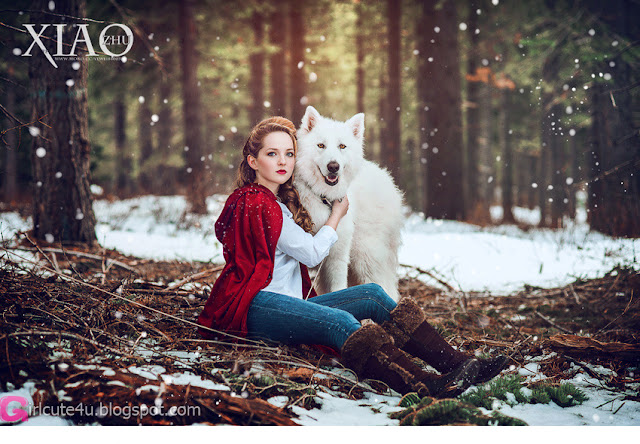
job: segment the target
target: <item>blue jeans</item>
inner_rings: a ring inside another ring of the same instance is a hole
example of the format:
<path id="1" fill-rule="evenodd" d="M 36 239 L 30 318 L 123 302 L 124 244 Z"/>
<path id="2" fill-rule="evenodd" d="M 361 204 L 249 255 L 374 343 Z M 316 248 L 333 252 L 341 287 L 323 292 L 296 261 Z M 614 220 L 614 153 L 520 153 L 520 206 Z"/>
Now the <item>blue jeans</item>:
<path id="1" fill-rule="evenodd" d="M 248 337 L 252 339 L 265 339 L 286 344 L 319 344 L 329 346 L 339 350 L 349 336 L 361 327 L 360 320 L 370 319 L 379 324 L 390 319 L 390 312 L 397 305 L 378 284 L 364 284 L 329 293 L 305 300 L 266 291 L 259 292 L 253 299 L 249 308 L 247 317 Z"/>

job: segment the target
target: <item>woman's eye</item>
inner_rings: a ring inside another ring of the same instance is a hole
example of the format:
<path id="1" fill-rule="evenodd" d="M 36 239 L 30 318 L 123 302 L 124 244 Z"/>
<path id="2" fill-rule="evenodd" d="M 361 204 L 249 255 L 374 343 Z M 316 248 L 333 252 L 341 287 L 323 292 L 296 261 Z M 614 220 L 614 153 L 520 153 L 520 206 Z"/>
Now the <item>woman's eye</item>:
<path id="1" fill-rule="evenodd" d="M 266 154 L 269 156 L 275 156 L 275 152 L 270 152 Z"/>
<path id="2" fill-rule="evenodd" d="M 326 148 L 325 147 L 325 145 L 321 143 L 317 144 L 318 147 L 322 149 Z"/>
<path id="3" fill-rule="evenodd" d="M 288 152 L 287 155 L 289 157 L 293 157 L 294 155 L 294 153 L 290 152 Z"/>
<path id="4" fill-rule="evenodd" d="M 341 149 L 345 149 L 346 147 L 346 145 L 342 144 L 340 144 L 339 147 Z"/>

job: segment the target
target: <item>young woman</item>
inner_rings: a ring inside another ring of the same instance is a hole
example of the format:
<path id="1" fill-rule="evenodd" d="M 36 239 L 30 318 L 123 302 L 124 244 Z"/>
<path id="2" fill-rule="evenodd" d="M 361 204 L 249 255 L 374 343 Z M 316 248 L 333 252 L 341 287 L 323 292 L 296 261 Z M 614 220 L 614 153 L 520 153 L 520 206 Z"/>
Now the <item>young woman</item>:
<path id="1" fill-rule="evenodd" d="M 295 125 L 284 117 L 272 117 L 261 122 L 253 128 L 243 150 L 243 159 L 238 171 L 237 188 L 229 197 L 215 227 L 216 236 L 222 244 L 226 263 L 198 320 L 202 336 L 213 337 L 210 328 L 253 339 L 265 339 L 287 344 L 315 344 L 328 346 L 339 352 L 343 363 L 361 377 L 381 380 L 400 393 L 415 391 L 422 395 L 439 396 L 455 396 L 472 384 L 490 379 L 504 367 L 507 358 L 501 356 L 492 360 L 474 359 L 454 349 L 427 323 L 423 312 L 411 298 L 404 298 L 397 304 L 376 284 L 365 284 L 318 296 L 311 284 L 307 267 L 317 266 L 328 254 L 331 247 L 337 240 L 336 228 L 350 206 L 347 197 L 333 202 L 332 213 L 325 225 L 312 235 L 313 224 L 309 215 L 302 206 L 292 182 L 297 147 Z M 424 371 L 411 360 L 407 353 L 422 359 L 442 374 L 438 375 Z M 371 319 L 375 322 L 361 326 L 362 319 Z"/>

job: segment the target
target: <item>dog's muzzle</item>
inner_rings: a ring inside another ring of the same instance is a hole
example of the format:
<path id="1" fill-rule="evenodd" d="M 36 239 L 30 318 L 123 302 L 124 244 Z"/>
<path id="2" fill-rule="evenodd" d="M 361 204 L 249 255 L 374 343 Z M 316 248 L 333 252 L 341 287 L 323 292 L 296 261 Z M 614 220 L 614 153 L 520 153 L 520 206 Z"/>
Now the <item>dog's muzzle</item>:
<path id="1" fill-rule="evenodd" d="M 340 165 L 337 161 L 332 161 L 327 164 L 328 175 L 323 175 L 326 184 L 333 186 L 337 184 L 339 180 L 339 175 L 337 174 L 340 169 Z"/>

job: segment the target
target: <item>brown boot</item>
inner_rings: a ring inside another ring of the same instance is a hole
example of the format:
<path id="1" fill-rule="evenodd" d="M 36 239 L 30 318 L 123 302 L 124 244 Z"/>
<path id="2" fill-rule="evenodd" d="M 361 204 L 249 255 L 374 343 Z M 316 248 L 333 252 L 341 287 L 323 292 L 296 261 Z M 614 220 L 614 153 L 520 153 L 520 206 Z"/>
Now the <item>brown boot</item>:
<path id="1" fill-rule="evenodd" d="M 343 364 L 354 371 L 361 378 L 380 380 L 399 393 L 404 394 L 411 392 L 416 392 L 421 396 L 444 397 L 454 397 L 466 390 L 477 375 L 477 361 L 471 360 L 458 368 L 453 372 L 441 376 L 426 372 L 412 361 L 405 353 L 394 345 L 392 337 L 380 326 L 376 324 L 369 324 L 362 327 L 350 336 L 343 345 L 341 351 Z"/>
<path id="2" fill-rule="evenodd" d="M 442 337 L 426 320 L 425 314 L 412 298 L 403 298 L 398 303 L 395 309 L 391 311 L 391 321 L 387 321 L 382 324 L 383 328 L 393 337 L 396 345 L 403 350 L 411 355 L 419 358 L 442 373 L 454 372 L 461 368 L 469 361 L 476 359 L 454 349 Z M 488 381 L 498 374 L 505 366 L 508 360 L 506 356 L 500 355 L 490 359 L 478 359 L 478 376 L 474 379 L 473 384 Z"/>

